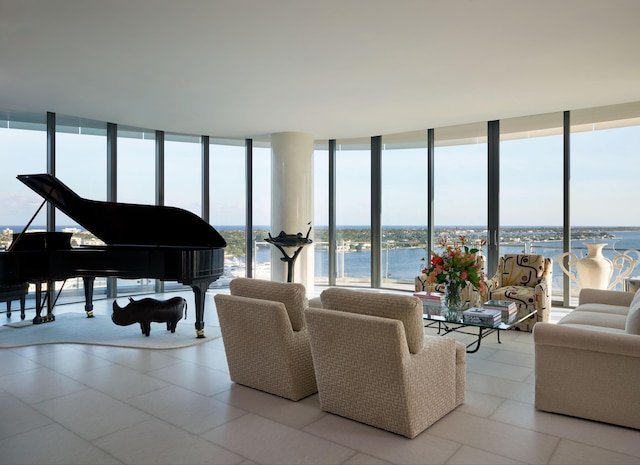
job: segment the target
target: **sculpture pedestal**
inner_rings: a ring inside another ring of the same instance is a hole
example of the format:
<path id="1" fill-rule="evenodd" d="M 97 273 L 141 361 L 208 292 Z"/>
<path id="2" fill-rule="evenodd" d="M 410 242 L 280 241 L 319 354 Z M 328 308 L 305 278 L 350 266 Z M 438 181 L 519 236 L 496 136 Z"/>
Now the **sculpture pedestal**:
<path id="1" fill-rule="evenodd" d="M 284 256 L 280 259 L 287 263 L 287 282 L 293 282 L 295 266 L 295 262 L 303 247 L 312 243 L 312 240 L 308 237 L 311 230 L 311 226 L 307 233 L 306 237 L 302 237 L 302 233 L 292 234 L 286 234 L 283 230 L 277 237 L 272 237 L 269 232 L 269 238 L 265 239 L 265 241 L 273 245 L 279 249 Z M 284 247 L 297 247 L 297 250 L 290 256 L 285 252 Z"/>

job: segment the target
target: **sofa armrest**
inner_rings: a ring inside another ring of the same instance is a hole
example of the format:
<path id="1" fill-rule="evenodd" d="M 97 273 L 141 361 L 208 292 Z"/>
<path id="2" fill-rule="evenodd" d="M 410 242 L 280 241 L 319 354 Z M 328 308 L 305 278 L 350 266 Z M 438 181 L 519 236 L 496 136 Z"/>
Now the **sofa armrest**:
<path id="1" fill-rule="evenodd" d="M 536 346 L 542 345 L 560 347 L 571 349 L 603 353 L 611 355 L 620 355 L 640 358 L 640 336 L 626 333 L 614 333 L 560 324 L 540 322 L 533 327 L 533 339 Z"/>
<path id="2" fill-rule="evenodd" d="M 585 288 L 580 291 L 579 298 L 579 305 L 587 303 L 596 303 L 620 306 L 630 306 L 630 305 L 635 293 L 607 290 Z"/>

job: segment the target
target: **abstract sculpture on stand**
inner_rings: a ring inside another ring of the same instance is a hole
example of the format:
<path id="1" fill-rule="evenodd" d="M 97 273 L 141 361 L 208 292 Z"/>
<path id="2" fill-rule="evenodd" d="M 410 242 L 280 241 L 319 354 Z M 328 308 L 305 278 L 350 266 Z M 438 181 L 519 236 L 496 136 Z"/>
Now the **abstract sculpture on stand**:
<path id="1" fill-rule="evenodd" d="M 580 259 L 572 252 L 565 252 L 557 257 L 558 263 L 562 271 L 573 281 L 577 284 L 579 289 L 588 288 L 609 290 L 614 288 L 617 284 L 621 282 L 632 273 L 637 262 L 627 255 L 626 253 L 617 255 L 611 260 L 607 258 L 602 254 L 602 249 L 608 244 L 604 243 L 585 243 L 587 250 L 587 256 Z M 614 274 L 614 270 L 619 270 L 618 275 L 612 282 L 611 280 Z M 568 258 L 566 268 L 563 262 L 564 257 Z M 573 265 L 576 269 L 576 274 L 570 271 Z M 628 269 L 624 270 L 626 262 L 628 265 Z"/>
<path id="2" fill-rule="evenodd" d="M 293 281 L 295 261 L 302 250 L 304 246 L 311 244 L 313 241 L 309 237 L 312 227 L 310 226 L 305 237 L 301 232 L 294 234 L 288 234 L 282 231 L 274 238 L 269 232 L 269 238 L 265 239 L 265 241 L 277 247 L 283 255 L 280 259 L 288 264 L 287 282 L 292 283 Z M 297 249 L 290 257 L 285 251 L 283 247 L 297 247 Z"/>

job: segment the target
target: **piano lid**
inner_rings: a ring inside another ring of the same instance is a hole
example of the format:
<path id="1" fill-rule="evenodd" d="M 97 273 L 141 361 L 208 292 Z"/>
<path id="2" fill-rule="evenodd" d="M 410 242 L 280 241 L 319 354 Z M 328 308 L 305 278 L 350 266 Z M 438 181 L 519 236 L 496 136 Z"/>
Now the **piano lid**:
<path id="1" fill-rule="evenodd" d="M 54 176 L 47 174 L 17 175 L 18 179 L 108 245 L 145 246 L 163 246 L 193 248 L 226 248 L 226 242 L 216 229 L 196 215 L 188 211 L 174 207 L 97 201 L 82 198 Z"/>

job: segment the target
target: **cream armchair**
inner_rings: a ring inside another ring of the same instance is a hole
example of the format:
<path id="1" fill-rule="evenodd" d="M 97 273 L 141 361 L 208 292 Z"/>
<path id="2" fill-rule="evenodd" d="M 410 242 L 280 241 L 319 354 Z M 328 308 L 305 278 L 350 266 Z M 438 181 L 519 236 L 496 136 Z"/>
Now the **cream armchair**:
<path id="1" fill-rule="evenodd" d="M 515 328 L 526 331 L 532 331 L 534 324 L 541 321 L 548 322 L 551 307 L 552 273 L 552 259 L 536 254 L 505 254 L 499 261 L 496 273 L 490 280 L 486 281 L 486 299 L 513 301 L 517 304 L 519 317 L 534 310 L 538 310 L 536 314 L 517 325 Z"/>
<path id="2" fill-rule="evenodd" d="M 421 301 L 416 297 L 336 288 L 330 288 L 321 293 L 322 308 L 309 308 L 305 311 L 318 386 L 319 398 L 322 410 L 412 438 L 417 435 L 463 402 L 465 391 L 466 362 L 464 345 L 448 337 L 424 336 Z"/>
<path id="3" fill-rule="evenodd" d="M 231 295 L 218 294 L 214 296 L 217 311 L 231 379 L 231 381 L 296 401 L 315 393 L 317 389 L 308 337 L 303 312 L 307 303 L 305 287 L 301 284 L 275 282 L 245 278 L 237 278 L 230 282 Z"/>

